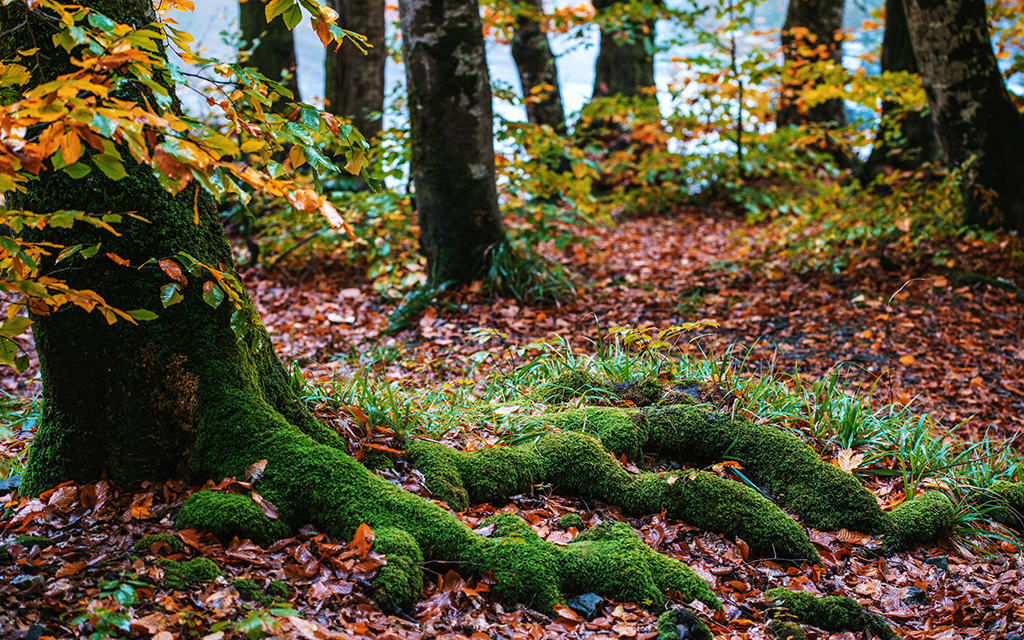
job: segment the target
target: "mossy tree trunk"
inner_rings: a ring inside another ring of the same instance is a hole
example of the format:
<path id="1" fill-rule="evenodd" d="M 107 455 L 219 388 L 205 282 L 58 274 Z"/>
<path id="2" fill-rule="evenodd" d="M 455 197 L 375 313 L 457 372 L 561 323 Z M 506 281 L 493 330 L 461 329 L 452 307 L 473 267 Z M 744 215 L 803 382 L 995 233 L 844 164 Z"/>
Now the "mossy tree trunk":
<path id="1" fill-rule="evenodd" d="M 351 118 L 354 125 L 367 139 L 377 135 L 381 129 L 381 120 L 371 114 L 383 112 L 385 85 L 385 65 L 387 57 L 387 48 L 385 42 L 385 0 L 333 0 L 332 5 L 339 15 L 338 23 L 347 29 L 365 36 L 372 48 L 368 48 L 365 55 L 347 40 L 335 51 L 332 46 L 327 49 L 325 68 L 326 74 L 324 95 L 327 101 L 327 110 L 335 114 Z"/>
<path id="2" fill-rule="evenodd" d="M 924 84 L 934 124 L 947 162 L 952 166 L 969 162 L 961 185 L 966 223 L 1024 231 L 1024 163 L 1020 159 L 1020 152 L 1024 145 L 1024 119 L 1007 92 L 992 47 L 984 0 L 904 0 L 911 39 Z"/>
<path id="3" fill-rule="evenodd" d="M 938 160 L 942 154 L 932 121 L 926 110 L 918 110 L 898 115 L 898 106 L 889 100 L 882 104 L 881 122 L 876 140 L 870 156 L 863 167 L 863 175 L 870 180 L 885 166 L 903 170 L 915 169 L 925 163 Z M 885 27 L 880 64 L 882 72 L 905 72 L 918 75 L 919 69 L 911 42 L 903 0 L 885 0 Z"/>
<path id="4" fill-rule="evenodd" d="M 532 123 L 551 126 L 555 131 L 561 132 L 565 130 L 564 111 L 560 92 L 556 62 L 549 43 L 547 35 L 542 28 L 539 19 L 543 14 L 542 0 L 524 0 L 518 4 L 524 12 L 517 17 L 516 26 L 511 42 L 511 51 L 518 70 L 526 106 L 528 121 Z M 538 94 L 534 94 L 535 87 L 541 87 Z"/>
<path id="5" fill-rule="evenodd" d="M 655 85 L 654 66 L 654 48 L 655 24 L 650 20 L 627 20 L 623 25 L 614 27 L 601 27 L 600 47 L 595 68 L 595 79 L 592 99 L 618 95 L 627 97 L 642 96 L 654 96 L 653 89 Z M 611 10 L 617 4 L 625 4 L 627 0 L 594 0 L 593 5 L 599 14 Z"/>
<path id="6" fill-rule="evenodd" d="M 266 3 L 261 0 L 246 0 L 239 3 L 239 22 L 243 49 L 252 49 L 250 57 L 246 64 L 256 69 L 268 79 L 280 82 L 293 93 L 295 101 L 299 99 L 296 65 L 296 58 L 293 33 L 286 26 L 282 17 L 278 16 L 268 24 L 265 11 Z M 286 82 L 282 80 L 286 72 L 290 74 Z M 259 44 L 254 49 L 253 44 L 258 40 Z"/>
<path id="7" fill-rule="evenodd" d="M 476 0 L 400 0 L 399 6 L 408 91 L 411 137 L 411 165 L 421 237 L 421 250 L 427 258 L 429 280 L 435 284 L 450 281 L 466 283 L 482 275 L 487 265 L 488 249 L 504 241 L 505 235 L 498 207 L 495 180 L 491 96 L 479 8 Z"/>
<path id="8" fill-rule="evenodd" d="M 790 0 L 782 32 L 783 54 L 786 62 L 795 65 L 790 73 L 796 72 L 806 64 L 830 59 L 837 65 L 842 65 L 842 33 L 844 0 Z M 804 81 L 784 76 L 777 122 L 779 126 L 815 123 L 842 126 L 846 123 L 845 108 L 842 100 L 832 100 L 810 107 L 805 106 L 799 97 L 807 85 Z"/>

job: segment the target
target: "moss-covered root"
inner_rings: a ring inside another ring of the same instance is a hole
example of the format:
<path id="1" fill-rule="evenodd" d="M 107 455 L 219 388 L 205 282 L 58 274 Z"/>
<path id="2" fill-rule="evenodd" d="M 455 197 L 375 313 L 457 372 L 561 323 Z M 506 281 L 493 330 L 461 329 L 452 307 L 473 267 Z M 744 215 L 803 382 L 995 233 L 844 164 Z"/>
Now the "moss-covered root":
<path id="1" fill-rule="evenodd" d="M 682 608 L 672 608 L 659 616 L 657 623 L 660 640 L 713 640 L 713 636 L 707 627 L 692 611 Z"/>
<path id="2" fill-rule="evenodd" d="M 375 532 L 374 550 L 386 556 L 387 565 L 380 567 L 372 583 L 374 590 L 374 596 L 380 606 L 386 611 L 409 610 L 418 599 L 423 587 L 423 572 L 420 567 L 424 560 L 422 550 L 414 538 L 403 530 L 391 527 L 379 527 Z"/>
<path id="3" fill-rule="evenodd" d="M 546 403 L 557 404 L 568 402 L 574 398 L 588 393 L 608 391 L 608 384 L 596 376 L 582 369 L 572 369 L 564 372 L 537 387 L 537 392 Z"/>
<path id="4" fill-rule="evenodd" d="M 798 436 L 769 425 L 761 425 L 686 405 L 675 405 L 648 410 L 650 439 L 644 449 L 700 463 L 717 461 L 727 454 L 742 464 L 747 475 L 776 500 L 800 515 L 805 524 L 818 529 L 834 531 L 843 528 L 870 533 L 884 533 L 887 529 L 887 519 L 874 497 L 854 476 L 826 462 Z"/>
<path id="5" fill-rule="evenodd" d="M 796 592 L 781 588 L 777 588 L 767 591 L 764 598 L 775 603 L 775 607 L 771 612 L 771 616 L 782 619 L 794 619 L 801 623 L 817 627 L 829 632 L 858 632 L 866 630 L 882 640 L 897 640 L 898 636 L 886 622 L 882 616 L 865 611 L 856 601 L 845 597 L 817 597 L 807 592 Z"/>
<path id="6" fill-rule="evenodd" d="M 148 553 L 159 552 L 165 548 L 168 553 L 176 553 L 180 551 L 182 547 L 182 543 L 176 536 L 169 534 L 147 534 L 133 545 L 134 550 L 139 553 Z"/>
<path id="7" fill-rule="evenodd" d="M 213 534 L 226 543 L 236 536 L 240 538 L 249 538 L 258 545 L 266 546 L 279 539 L 291 535 L 291 528 L 280 520 L 271 520 L 248 494 L 232 494 L 216 491 L 202 490 L 189 497 L 182 506 L 175 524 L 178 529 L 203 529 Z"/>
<path id="8" fill-rule="evenodd" d="M 903 550 L 919 544 L 933 541 L 951 528 L 956 512 L 955 507 L 945 494 L 935 491 L 928 491 L 899 505 L 889 515 L 884 548 L 891 551 Z"/>
<path id="9" fill-rule="evenodd" d="M 807 640 L 808 635 L 804 629 L 799 625 L 795 623 L 778 619 L 771 619 L 766 626 L 771 637 L 781 640 Z"/>
<path id="10" fill-rule="evenodd" d="M 650 437 L 646 417 L 641 413 L 615 408 L 580 408 L 545 414 L 544 418 L 547 423 L 561 429 L 591 434 L 596 436 L 607 450 L 634 460 L 642 458 L 644 446 Z"/>
<path id="11" fill-rule="evenodd" d="M 996 521 L 1019 531 L 1024 531 L 1024 482 L 1012 482 L 1000 480 L 992 483 L 987 489 L 986 494 L 995 497 L 998 505 L 992 512 L 992 518 Z"/>
<path id="12" fill-rule="evenodd" d="M 164 568 L 164 581 L 166 585 L 175 590 L 183 590 L 193 583 L 212 581 L 223 573 L 211 559 L 199 557 L 186 561 L 177 561 L 165 559 L 158 560 L 157 564 Z"/>
<path id="13" fill-rule="evenodd" d="M 803 528 L 774 504 L 747 486 L 706 473 L 675 477 L 651 473 L 629 474 L 593 436 L 575 432 L 550 433 L 518 447 L 496 447 L 468 453 L 457 452 L 441 445 L 415 440 L 409 444 L 410 458 L 426 478 L 428 489 L 455 509 L 464 509 L 469 502 L 492 502 L 528 490 L 534 483 L 549 482 L 562 489 L 622 506 L 628 513 L 640 515 L 668 510 L 669 514 L 709 531 L 742 538 L 757 555 L 817 561 L 819 557 Z M 552 414 L 605 424 L 605 429 L 620 429 L 636 433 L 637 425 L 633 418 L 618 410 L 596 410 L 590 409 Z"/>

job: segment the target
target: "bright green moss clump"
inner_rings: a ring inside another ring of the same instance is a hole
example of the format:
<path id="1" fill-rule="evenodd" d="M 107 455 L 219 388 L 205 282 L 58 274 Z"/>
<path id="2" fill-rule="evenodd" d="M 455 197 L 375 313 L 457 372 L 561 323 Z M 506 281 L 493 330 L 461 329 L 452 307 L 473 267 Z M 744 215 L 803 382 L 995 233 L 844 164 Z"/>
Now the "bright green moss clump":
<path id="1" fill-rule="evenodd" d="M 268 605 L 273 601 L 264 592 L 254 580 L 250 578 L 240 578 L 231 581 L 229 584 L 237 590 L 239 594 L 243 599 L 259 603 L 264 606 Z"/>
<path id="2" fill-rule="evenodd" d="M 158 543 L 167 545 L 172 553 L 176 553 L 180 551 L 182 547 L 181 542 L 176 536 L 169 534 L 147 534 L 135 543 L 133 547 L 136 552 L 143 553 L 149 553 L 153 545 Z"/>
<path id="3" fill-rule="evenodd" d="M 211 532 L 226 543 L 236 536 L 243 539 L 250 539 L 257 544 L 265 546 L 279 539 L 290 535 L 290 528 L 279 520 L 271 520 L 253 500 L 249 495 L 202 490 L 189 497 L 182 506 L 175 524 L 178 529 L 196 528 Z"/>
<path id="4" fill-rule="evenodd" d="M 291 594 L 291 588 L 285 583 L 279 580 L 273 580 L 266 586 L 266 594 L 276 599 L 287 599 Z"/>
<path id="5" fill-rule="evenodd" d="M 917 544 L 931 542 L 950 528 L 955 517 L 955 507 L 945 494 L 935 491 L 928 491 L 899 505 L 889 514 L 889 526 L 886 536 L 886 548 L 890 550 L 901 550 Z"/>
<path id="6" fill-rule="evenodd" d="M 421 440 L 414 440 L 408 444 L 409 458 L 428 479 L 428 488 L 440 499 L 448 503 L 453 510 L 462 512 L 470 503 L 503 502 L 513 495 L 529 492 L 540 474 L 540 463 L 526 450 L 510 447 L 491 447 L 472 452 L 459 452 L 445 446 Z"/>
<path id="7" fill-rule="evenodd" d="M 595 391 L 607 391 L 607 384 L 594 375 L 586 371 L 578 369 L 572 369 L 562 373 L 553 379 L 539 386 L 537 390 L 543 400 L 551 404 L 559 404 L 567 402 L 578 396 Z"/>
<path id="8" fill-rule="evenodd" d="M 659 640 L 713 640 L 713 636 L 705 624 L 691 610 L 680 608 L 673 608 L 660 615 L 657 622 Z"/>
<path id="9" fill-rule="evenodd" d="M 54 543 L 50 537 L 29 535 L 17 536 L 12 540 L 11 544 L 25 547 L 27 549 L 31 549 L 36 546 L 45 549 L 53 545 Z"/>
<path id="10" fill-rule="evenodd" d="M 423 572 L 420 566 L 424 560 L 422 552 L 418 544 L 413 537 L 401 529 L 386 527 L 375 529 L 374 550 L 386 556 L 387 564 L 379 569 L 372 583 L 375 591 L 375 598 L 385 611 L 390 612 L 412 608 L 423 589 Z"/>
<path id="11" fill-rule="evenodd" d="M 576 528 L 578 532 L 583 530 L 585 525 L 583 519 L 576 513 L 565 513 L 558 521 L 559 524 L 563 529 Z"/>
<path id="12" fill-rule="evenodd" d="M 818 597 L 806 592 L 796 592 L 781 588 L 777 588 L 765 592 L 765 598 L 774 602 L 777 608 L 773 610 L 773 617 L 786 618 L 793 618 L 801 623 L 818 627 L 829 632 L 858 632 L 866 630 L 883 640 L 897 640 L 898 637 L 881 616 L 866 611 L 854 600 L 844 597 Z"/>
<path id="13" fill-rule="evenodd" d="M 634 460 L 642 458 L 644 444 L 648 441 L 649 433 L 646 416 L 639 412 L 632 412 L 615 408 L 582 408 L 544 414 L 543 418 L 546 422 L 558 428 L 583 433 L 590 433 L 596 435 L 607 450 Z"/>
<path id="14" fill-rule="evenodd" d="M 212 581 L 223 573 L 211 559 L 201 557 L 186 561 L 178 561 L 163 559 L 158 560 L 157 564 L 164 568 L 164 581 L 167 586 L 176 590 L 185 590 L 191 583 Z"/>
<path id="15" fill-rule="evenodd" d="M 1000 504 L 992 513 L 993 520 L 1020 531 L 1024 531 L 1024 482 L 1011 482 L 1000 480 L 992 483 L 986 493 L 994 494 Z"/>
<path id="16" fill-rule="evenodd" d="M 808 636 L 805 630 L 799 625 L 795 623 L 778 619 L 771 619 L 767 625 L 767 629 L 771 635 L 779 640 L 807 640 Z"/>

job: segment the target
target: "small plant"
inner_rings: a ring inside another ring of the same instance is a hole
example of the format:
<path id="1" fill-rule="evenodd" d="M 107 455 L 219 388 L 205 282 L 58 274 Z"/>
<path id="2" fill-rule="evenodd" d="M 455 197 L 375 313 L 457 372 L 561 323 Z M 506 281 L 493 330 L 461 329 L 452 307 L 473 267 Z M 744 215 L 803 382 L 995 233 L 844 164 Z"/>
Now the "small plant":
<path id="1" fill-rule="evenodd" d="M 282 618 L 300 617 L 299 613 L 288 603 L 277 603 L 268 608 L 262 609 L 253 609 L 246 618 L 236 621 L 222 621 L 215 624 L 211 627 L 211 632 L 216 633 L 225 631 L 242 635 L 251 640 L 255 640 L 278 635 L 282 629 Z"/>

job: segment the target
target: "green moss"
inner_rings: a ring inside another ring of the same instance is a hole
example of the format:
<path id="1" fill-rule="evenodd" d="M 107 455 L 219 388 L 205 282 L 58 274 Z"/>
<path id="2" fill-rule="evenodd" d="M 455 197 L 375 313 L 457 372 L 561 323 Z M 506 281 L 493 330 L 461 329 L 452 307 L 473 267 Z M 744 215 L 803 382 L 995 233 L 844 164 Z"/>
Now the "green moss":
<path id="1" fill-rule="evenodd" d="M 887 528 L 887 519 L 874 497 L 853 475 L 823 461 L 817 452 L 795 434 L 769 425 L 760 425 L 691 406 L 677 405 L 648 410 L 652 436 L 646 450 L 702 464 L 719 460 L 726 455 L 742 464 L 746 475 L 777 501 L 798 513 L 806 524 L 817 529 L 833 531 L 843 528 L 871 533 L 883 533 Z"/>
<path id="2" fill-rule="evenodd" d="M 707 627 L 692 611 L 682 608 L 673 608 L 660 615 L 657 622 L 658 631 L 660 640 L 713 640 L 713 636 Z"/>
<path id="3" fill-rule="evenodd" d="M 585 526 L 583 519 L 576 513 L 566 513 L 558 521 L 559 525 L 564 529 L 574 528 L 581 532 Z"/>
<path id="4" fill-rule="evenodd" d="M 291 596 L 291 588 L 285 583 L 279 580 L 273 580 L 266 586 L 266 594 L 275 599 L 284 600 Z"/>
<path id="5" fill-rule="evenodd" d="M 189 497 L 182 506 L 175 524 L 178 529 L 202 529 L 211 533 L 226 542 L 236 536 L 243 539 L 247 538 L 258 544 L 265 546 L 290 534 L 289 526 L 279 520 L 271 520 L 253 500 L 249 495 L 202 490 Z"/>
<path id="6" fill-rule="evenodd" d="M 231 581 L 229 584 L 236 589 L 241 597 L 246 600 L 253 601 L 265 606 L 269 605 L 273 601 L 264 592 L 254 580 L 250 578 L 240 578 Z"/>
<path id="7" fill-rule="evenodd" d="M 512 447 L 491 447 L 472 452 L 457 452 L 443 445 L 418 440 L 410 442 L 408 450 L 410 459 L 427 479 L 427 488 L 436 496 L 447 503 L 454 511 L 462 511 L 471 503 L 503 502 L 513 495 L 530 491 L 540 474 L 540 465 L 536 458 L 526 450 Z"/>
<path id="8" fill-rule="evenodd" d="M 22 535 L 14 538 L 11 543 L 13 545 L 18 545 L 30 549 L 37 546 L 43 549 L 47 548 L 53 545 L 54 543 L 49 537 L 29 535 Z"/>
<path id="9" fill-rule="evenodd" d="M 374 550 L 386 556 L 387 564 L 381 567 L 373 580 L 374 596 L 380 606 L 386 611 L 409 610 L 415 603 L 423 589 L 423 572 L 420 566 L 424 559 L 421 549 L 413 537 L 401 529 L 383 527 L 375 530 Z"/>
<path id="10" fill-rule="evenodd" d="M 537 390 L 544 401 L 551 404 L 559 404 L 567 402 L 579 396 L 596 391 L 607 391 L 608 385 L 603 381 L 589 372 L 579 369 L 572 369 L 561 373 L 553 379 L 540 385 Z"/>
<path id="11" fill-rule="evenodd" d="M 213 561 L 207 558 L 200 557 L 185 561 L 177 561 L 165 559 L 157 560 L 157 564 L 164 568 L 164 581 L 167 586 L 176 590 L 184 590 L 191 584 L 199 582 L 211 582 L 223 573 Z"/>
<path id="12" fill-rule="evenodd" d="M 607 450 L 634 460 L 642 458 L 644 445 L 649 439 L 649 430 L 646 417 L 643 413 L 615 408 L 579 408 L 545 414 L 542 419 L 557 428 L 579 432 L 595 434 Z"/>
<path id="13" fill-rule="evenodd" d="M 992 519 L 1020 531 L 1024 531 L 1024 482 L 1011 482 L 1001 480 L 993 482 L 988 488 L 986 494 L 994 495 L 997 499 L 998 505 L 992 512 Z"/>
<path id="14" fill-rule="evenodd" d="M 889 550 L 903 550 L 917 544 L 934 541 L 951 527 L 956 515 L 956 508 L 945 494 L 935 491 L 928 491 L 899 505 L 890 513 L 889 526 L 886 534 L 885 547 Z"/>
<path id="15" fill-rule="evenodd" d="M 771 619 L 767 625 L 767 629 L 772 636 L 780 640 L 807 640 L 808 636 L 805 630 L 799 625 L 795 623 L 778 619 Z"/>
<path id="16" fill-rule="evenodd" d="M 665 389 L 665 384 L 652 377 L 647 377 L 612 386 L 613 390 L 622 400 L 627 401 L 638 407 L 645 407 L 657 403 L 663 396 Z"/>
<path id="17" fill-rule="evenodd" d="M 854 600 L 844 597 L 818 597 L 806 592 L 795 592 L 780 588 L 776 588 L 765 593 L 765 598 L 774 602 L 776 607 L 772 612 L 773 617 L 785 618 L 790 617 L 802 623 L 818 627 L 829 632 L 858 632 L 866 630 L 884 640 L 895 640 L 899 638 L 881 616 L 866 611 Z"/>
<path id="18" fill-rule="evenodd" d="M 374 470 L 385 469 L 394 469 L 394 460 L 386 454 L 380 451 L 370 450 L 361 459 L 361 463 L 368 469 Z"/>
<path id="19" fill-rule="evenodd" d="M 166 544 L 172 553 L 176 553 L 180 551 L 182 547 L 181 542 L 176 536 L 169 534 L 147 534 L 137 541 L 133 547 L 136 552 L 143 553 L 149 553 L 153 545 L 159 543 Z"/>

